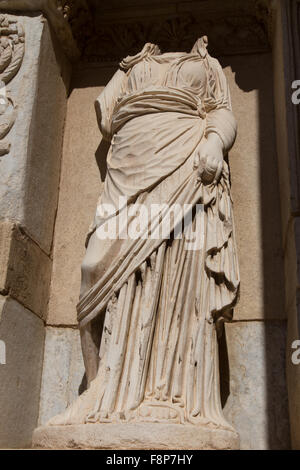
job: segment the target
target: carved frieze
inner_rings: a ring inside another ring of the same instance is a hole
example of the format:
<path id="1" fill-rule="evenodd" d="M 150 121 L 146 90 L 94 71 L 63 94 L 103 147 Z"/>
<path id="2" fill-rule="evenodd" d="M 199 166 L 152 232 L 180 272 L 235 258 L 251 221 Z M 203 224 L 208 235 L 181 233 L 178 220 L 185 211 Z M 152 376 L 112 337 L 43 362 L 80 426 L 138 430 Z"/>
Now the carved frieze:
<path id="1" fill-rule="evenodd" d="M 38 10 L 43 12 L 50 22 L 68 57 L 73 61 L 78 60 L 80 51 L 82 60 L 90 62 L 116 62 L 129 53 L 134 55 L 147 42 L 158 43 L 162 51 L 188 51 L 199 36 L 208 35 L 210 39 L 210 52 L 215 56 L 264 52 L 270 50 L 270 29 L 272 24 L 270 12 L 272 0 L 200 0 L 194 1 L 170 0 L 82 0 L 0 0 L 0 9 L 4 10 L 31 11 Z"/>
<path id="2" fill-rule="evenodd" d="M 1 14 L 0 17 L 0 157 L 8 153 L 10 148 L 10 143 L 5 138 L 14 124 L 16 116 L 16 110 L 17 106 L 7 87 L 7 86 L 19 71 L 23 60 L 25 48 L 25 34 L 21 23 L 11 19 L 6 15 Z"/>
<path id="3" fill-rule="evenodd" d="M 240 54 L 250 52 L 260 52 L 268 50 L 269 46 L 266 32 L 262 25 L 258 23 L 255 17 L 224 17 L 216 23 L 212 20 L 199 21 L 191 15 L 181 15 L 183 16 L 145 22 L 102 24 L 97 30 L 97 35 L 88 38 L 82 45 L 84 58 L 89 61 L 105 61 L 118 60 L 124 56 L 129 49 L 133 55 L 139 50 L 145 42 L 158 43 L 162 51 L 188 51 L 199 35 L 204 35 L 208 30 L 210 34 L 210 49 L 214 55 Z"/>
<path id="4" fill-rule="evenodd" d="M 271 3 L 267 0 L 244 0 L 240 2 L 230 0 L 225 3 L 214 0 L 207 1 L 189 2 L 176 1 L 172 2 L 162 0 L 161 4 L 155 3 L 151 6 L 147 1 L 138 3 L 134 7 L 132 2 L 118 2 L 118 9 L 115 2 L 109 2 L 105 0 L 101 4 L 94 0 L 59 0 L 60 8 L 71 26 L 73 34 L 82 53 L 82 58 L 87 61 L 96 62 L 117 61 L 129 52 L 134 55 L 147 42 L 158 43 L 162 51 L 188 51 L 199 36 L 207 34 L 210 39 L 210 51 L 216 56 L 262 52 L 270 50 L 269 36 L 270 14 L 269 8 Z"/>

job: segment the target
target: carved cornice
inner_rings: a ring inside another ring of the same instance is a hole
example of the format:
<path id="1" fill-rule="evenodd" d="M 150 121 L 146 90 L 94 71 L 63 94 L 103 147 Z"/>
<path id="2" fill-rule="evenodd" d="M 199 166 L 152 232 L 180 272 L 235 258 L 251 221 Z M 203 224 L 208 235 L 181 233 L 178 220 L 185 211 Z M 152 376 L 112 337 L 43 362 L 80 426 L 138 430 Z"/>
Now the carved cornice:
<path id="1" fill-rule="evenodd" d="M 83 60 L 90 62 L 106 62 L 117 61 L 126 55 L 136 53 L 147 42 L 157 43 L 163 51 L 188 51 L 199 36 L 209 35 L 210 52 L 215 56 L 264 52 L 270 50 L 270 0 L 200 0 L 194 1 L 172 0 L 129 0 L 76 0 L 0 0 L 0 9 L 27 10 L 41 10 L 49 19 L 69 57 L 75 59 L 79 57 L 79 51 Z"/>
<path id="2" fill-rule="evenodd" d="M 0 0 L 0 10 L 7 12 L 38 11 L 42 12 L 48 19 L 57 37 L 60 42 L 65 53 L 70 60 L 73 61 L 77 60 L 80 56 L 80 52 L 74 39 L 70 25 L 63 15 L 59 5 L 59 0 Z"/>
<path id="3" fill-rule="evenodd" d="M 208 35 L 210 52 L 215 56 L 263 52 L 270 50 L 269 34 L 270 16 L 270 0 L 264 0 L 212 0 L 184 1 L 180 0 L 153 2 L 146 0 L 138 2 L 123 0 L 118 3 L 114 1 L 103 0 L 100 7 L 98 0 L 60 0 L 66 18 L 70 23 L 74 36 L 81 51 L 83 60 L 91 62 L 104 62 L 117 61 L 128 54 L 136 54 L 147 41 L 158 44 L 162 51 L 189 51 L 197 38 L 203 35 Z"/>

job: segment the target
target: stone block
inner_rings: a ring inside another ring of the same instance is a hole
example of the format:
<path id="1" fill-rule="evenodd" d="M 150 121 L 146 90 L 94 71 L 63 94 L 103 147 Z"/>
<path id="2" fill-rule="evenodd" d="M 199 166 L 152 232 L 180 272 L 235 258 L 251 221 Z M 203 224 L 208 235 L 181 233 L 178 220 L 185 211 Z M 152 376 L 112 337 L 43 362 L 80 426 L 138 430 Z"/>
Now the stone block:
<path id="1" fill-rule="evenodd" d="M 285 366 L 286 334 L 286 321 L 270 322 L 255 322 L 238 322 L 226 325 L 227 352 L 225 347 L 220 347 L 222 387 L 222 393 L 225 416 L 239 434 L 241 443 L 241 449 L 273 449 L 277 450 L 290 448 L 290 440 L 288 406 Z"/>
<path id="2" fill-rule="evenodd" d="M 79 395 L 79 389 L 82 383 L 84 375 L 84 369 L 80 342 L 79 331 L 71 328 L 57 328 L 47 327 L 46 331 L 44 363 L 41 391 L 39 424 L 43 425 L 51 418 L 65 410 Z"/>
<path id="3" fill-rule="evenodd" d="M 222 379 L 221 388 L 225 415 L 228 421 L 236 430 L 240 436 L 241 449 L 288 449 L 290 445 L 290 439 L 287 394 L 285 371 L 286 321 L 273 322 L 238 322 L 226 325 L 226 342 L 221 341 L 220 350 L 220 367 Z M 40 416 L 39 422 L 42 427 L 52 417 L 63 411 L 78 395 L 78 390 L 81 384 L 84 371 L 78 330 L 68 328 L 57 328 L 47 327 L 45 350 L 45 358 L 41 394 Z"/>
<path id="4" fill-rule="evenodd" d="M 287 82 L 289 88 L 292 80 L 286 81 L 288 75 L 286 60 L 290 55 L 289 47 L 285 42 L 283 37 L 284 33 L 282 25 L 283 18 L 280 6 L 280 2 L 277 2 L 278 7 L 274 15 L 273 34 L 273 61 L 274 101 L 275 121 L 279 176 L 279 186 L 283 239 L 284 239 L 292 212 L 298 202 L 297 188 L 294 185 L 296 174 L 292 175 L 290 169 L 290 161 L 293 157 L 293 149 L 290 157 L 291 148 L 294 146 L 293 140 L 289 136 L 293 131 L 289 129 L 288 116 L 292 114 L 289 104 L 287 101 Z"/>
<path id="5" fill-rule="evenodd" d="M 286 236 L 285 248 L 284 255 L 284 269 L 286 300 L 286 310 L 289 311 L 294 304 L 295 306 L 297 301 L 296 296 L 297 290 L 300 286 L 300 217 L 296 217 L 290 219 Z"/>
<path id="6" fill-rule="evenodd" d="M 281 229 L 280 198 L 278 188 L 278 175 L 273 102 L 274 98 L 270 78 L 272 74 L 272 63 L 270 53 L 258 56 L 254 55 L 248 58 L 234 57 L 222 60 L 230 88 L 234 113 L 238 124 L 237 139 L 229 155 L 231 174 L 233 201 L 241 279 L 241 292 L 240 301 L 235 310 L 235 320 L 285 319 L 286 315 L 284 302 L 283 255 Z"/>
<path id="7" fill-rule="evenodd" d="M 0 217 L 16 221 L 22 225 L 30 236 L 40 245 L 45 252 L 50 253 L 51 250 L 58 195 L 62 141 L 67 95 L 56 53 L 53 48 L 51 36 L 47 22 L 40 14 L 31 14 L 31 16 L 13 15 L 7 15 L 9 19 L 15 20 L 25 30 L 25 52 L 22 64 L 17 74 L 7 86 L 7 90 L 13 98 L 16 108 L 16 120 L 6 139 L 12 144 L 9 153 L 1 157 L 0 183 Z"/>
<path id="8" fill-rule="evenodd" d="M 33 445 L 35 449 L 84 450 L 84 449 L 95 450 L 99 449 L 106 450 L 162 450 L 166 451 L 177 450 L 239 450 L 239 438 L 235 432 L 225 429 L 210 426 L 196 426 L 188 424 L 138 423 L 123 423 L 117 424 L 107 423 L 97 424 L 89 424 L 62 426 L 47 426 L 36 429 L 33 436 Z"/>
<path id="9" fill-rule="evenodd" d="M 39 246 L 28 237 L 20 227 L 10 221 L 5 220 L 0 222 L 0 257 L 1 261 L 0 276 L 0 290 L 3 295 L 8 293 L 26 307 L 42 318 L 46 318 L 50 284 L 52 263 L 49 257 L 41 250 Z"/>
<path id="10" fill-rule="evenodd" d="M 75 73 L 73 81 L 74 88 L 69 99 L 64 140 L 60 192 L 55 231 L 53 254 L 53 272 L 49 305 L 48 324 L 53 326 L 58 325 L 76 325 L 76 305 L 79 299 L 81 274 L 80 268 L 85 252 L 85 241 L 89 226 L 93 220 L 96 209 L 96 205 L 102 189 L 101 181 L 105 178 L 107 144 L 101 141 L 101 136 L 98 126 L 94 106 L 94 102 L 111 76 L 115 70 L 93 68 Z"/>
<path id="11" fill-rule="evenodd" d="M 0 340 L 6 344 L 6 365 L 0 364 L 0 414 L 1 418 L 0 431 L 0 448 L 25 448 L 31 446 L 32 433 L 38 422 L 39 402 L 43 359 L 44 339 L 44 324 L 38 317 L 14 300 L 7 297 L 0 297 L 0 306 L 1 310 L 0 321 Z"/>
<path id="12" fill-rule="evenodd" d="M 300 450 L 300 430 L 299 426 L 300 418 L 300 403 L 299 399 L 300 393 L 300 347 L 299 343 L 300 323 L 300 291 L 298 288 L 295 298 L 288 311 L 288 323 L 287 346 L 287 359 L 286 363 L 287 369 L 287 378 L 290 416 L 291 440 L 292 448 L 295 450 Z"/>

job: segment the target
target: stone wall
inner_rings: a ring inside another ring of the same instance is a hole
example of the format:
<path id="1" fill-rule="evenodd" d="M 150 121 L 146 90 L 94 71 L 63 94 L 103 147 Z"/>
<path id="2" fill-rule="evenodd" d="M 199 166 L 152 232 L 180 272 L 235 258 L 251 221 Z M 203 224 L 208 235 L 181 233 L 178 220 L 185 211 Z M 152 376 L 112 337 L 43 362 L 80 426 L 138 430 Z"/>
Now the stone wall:
<path id="1" fill-rule="evenodd" d="M 278 2 L 277 14 L 275 20 L 273 45 L 275 103 L 279 174 L 279 184 L 282 220 L 282 243 L 284 255 L 284 281 L 286 293 L 285 309 L 287 313 L 288 322 L 287 337 L 287 377 L 292 445 L 293 449 L 300 449 L 300 403 L 299 399 L 300 393 L 300 366 L 292 362 L 292 355 L 295 350 L 293 341 L 299 341 L 300 333 L 299 286 L 300 246 L 300 148 L 299 137 L 300 107 L 292 103 L 292 83 L 300 78 L 299 39 L 300 35 L 299 25 L 300 11 L 300 1 L 288 0 Z"/>
<path id="2" fill-rule="evenodd" d="M 0 339 L 6 343 L 6 365 L 0 365 L 0 447 L 25 447 L 30 446 L 32 431 L 37 426 L 45 333 L 44 323 L 47 313 L 52 264 L 52 244 L 58 197 L 62 140 L 67 97 L 68 64 L 55 45 L 46 20 L 39 13 L 26 16 L 5 15 L 6 19 L 24 27 L 25 36 L 25 55 L 19 71 L 7 86 L 7 91 L 13 98 L 16 108 L 16 120 L 6 138 L 10 143 L 10 150 L 0 158 L 0 254 L 1 258 L 0 279 Z"/>

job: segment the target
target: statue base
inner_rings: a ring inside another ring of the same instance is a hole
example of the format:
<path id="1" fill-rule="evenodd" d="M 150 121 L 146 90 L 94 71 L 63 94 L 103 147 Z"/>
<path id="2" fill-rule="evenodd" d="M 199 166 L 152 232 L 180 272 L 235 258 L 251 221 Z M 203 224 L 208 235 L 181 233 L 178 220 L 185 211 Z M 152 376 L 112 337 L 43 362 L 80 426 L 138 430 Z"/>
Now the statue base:
<path id="1" fill-rule="evenodd" d="M 60 450 L 91 449 L 122 450 L 203 450 L 239 450 L 239 437 L 237 433 L 228 429 L 218 427 L 183 424 L 139 423 L 105 423 L 57 426 L 46 426 L 35 429 L 33 436 L 33 449 L 56 449 Z"/>

